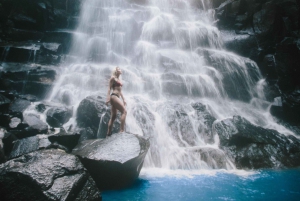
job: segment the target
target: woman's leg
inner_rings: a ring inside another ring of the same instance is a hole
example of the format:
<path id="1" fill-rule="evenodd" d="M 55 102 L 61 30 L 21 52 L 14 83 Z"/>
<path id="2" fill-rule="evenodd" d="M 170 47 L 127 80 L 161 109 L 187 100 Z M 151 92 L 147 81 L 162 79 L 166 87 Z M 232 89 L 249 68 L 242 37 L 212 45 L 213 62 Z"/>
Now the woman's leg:
<path id="1" fill-rule="evenodd" d="M 120 128 L 120 132 L 124 132 L 125 131 L 124 126 L 125 128 L 125 123 L 127 112 L 127 111 L 123 103 L 119 98 L 115 97 L 113 97 L 112 99 L 111 97 L 111 102 L 114 107 L 115 108 L 121 112 L 121 117 L 120 119 L 121 123 Z"/>
<path id="2" fill-rule="evenodd" d="M 108 125 L 107 136 L 110 136 L 111 134 L 112 129 L 114 121 L 115 121 L 117 114 L 117 110 L 113 105 L 112 103 L 111 106 L 111 115 Z"/>

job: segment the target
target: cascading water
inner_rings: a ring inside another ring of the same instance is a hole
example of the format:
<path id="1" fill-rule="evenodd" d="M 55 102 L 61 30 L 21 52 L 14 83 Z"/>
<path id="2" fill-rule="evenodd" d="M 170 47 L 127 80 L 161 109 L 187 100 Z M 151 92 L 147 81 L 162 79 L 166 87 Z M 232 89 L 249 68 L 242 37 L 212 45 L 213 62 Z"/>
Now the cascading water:
<path id="1" fill-rule="evenodd" d="M 268 110 L 270 103 L 265 100 L 263 90 L 265 84 L 255 63 L 249 59 L 238 56 L 223 49 L 222 39 L 218 30 L 213 24 L 214 20 L 213 11 L 209 9 L 209 1 L 181 0 L 146 0 L 142 1 L 126 0 L 84 0 L 82 7 L 80 20 L 77 31 L 74 35 L 72 48 L 55 87 L 49 97 L 49 101 L 56 101 L 74 106 L 75 112 L 81 100 L 90 95 L 97 95 L 106 96 L 110 74 L 114 66 L 120 66 L 123 72 L 122 78 L 124 83 L 123 93 L 127 101 L 128 116 L 126 122 L 126 130 L 135 133 L 139 133 L 150 139 L 151 147 L 145 160 L 144 167 L 156 167 L 170 169 L 186 169 L 191 170 L 219 168 L 231 169 L 235 167 L 218 148 L 218 137 L 210 130 L 205 127 L 206 123 L 202 116 L 198 114 L 195 108 L 202 107 L 217 121 L 236 115 L 243 116 L 253 123 L 261 126 L 278 130 L 285 133 L 290 132 L 275 123 L 270 116 Z M 206 150 L 212 150 L 223 159 L 217 163 L 213 157 L 203 160 L 200 153 Z M 75 124 L 74 119 L 68 124 Z"/>

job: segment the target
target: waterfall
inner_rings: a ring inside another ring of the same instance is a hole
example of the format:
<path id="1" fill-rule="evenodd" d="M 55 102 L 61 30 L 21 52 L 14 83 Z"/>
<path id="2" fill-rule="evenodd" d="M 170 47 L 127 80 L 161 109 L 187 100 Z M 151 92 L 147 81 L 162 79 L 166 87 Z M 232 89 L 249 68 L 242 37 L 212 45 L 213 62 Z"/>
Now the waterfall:
<path id="1" fill-rule="evenodd" d="M 144 167 L 154 167 L 170 169 L 231 169 L 235 167 L 219 148 L 218 138 L 207 124 L 207 117 L 213 122 L 237 115 L 243 116 L 254 124 L 287 132 L 273 121 L 268 111 L 269 102 L 265 100 L 263 91 L 265 83 L 255 62 L 251 60 L 226 51 L 223 46 L 223 40 L 218 29 L 214 25 L 214 12 L 210 8 L 210 1 L 202 0 L 144 0 L 140 1 L 130 0 L 83 0 L 78 28 L 73 35 L 73 45 L 55 86 L 49 97 L 50 101 L 64 102 L 66 97 L 70 100 L 68 104 L 77 108 L 81 100 L 90 95 L 97 95 L 106 96 L 110 74 L 114 66 L 119 66 L 123 72 L 122 79 L 124 84 L 123 93 L 126 99 L 128 114 L 126 122 L 126 130 L 133 133 L 138 133 L 150 139 L 151 146 L 145 160 Z M 206 112 L 204 117 L 199 110 Z"/>

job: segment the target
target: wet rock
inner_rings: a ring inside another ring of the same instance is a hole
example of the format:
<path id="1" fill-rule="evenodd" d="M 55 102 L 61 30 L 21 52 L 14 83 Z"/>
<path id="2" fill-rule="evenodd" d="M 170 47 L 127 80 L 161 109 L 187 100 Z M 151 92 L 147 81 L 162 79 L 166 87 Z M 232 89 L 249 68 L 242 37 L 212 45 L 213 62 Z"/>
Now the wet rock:
<path id="1" fill-rule="evenodd" d="M 143 164 L 145 156 L 150 146 L 149 142 L 142 137 L 132 134 L 123 133 L 119 134 L 115 134 L 105 139 L 88 140 L 83 142 L 76 147 L 75 148 L 72 153 L 78 156 L 83 164 L 87 169 L 96 183 L 99 189 L 114 189 L 123 187 L 128 185 L 135 181 L 139 174 Z"/>
<path id="2" fill-rule="evenodd" d="M 24 112 L 25 110 L 31 103 L 30 101 L 22 99 L 17 99 L 13 101 L 10 105 L 9 110 L 13 113 L 20 114 Z"/>
<path id="3" fill-rule="evenodd" d="M 192 123 L 187 113 L 182 105 L 169 103 L 166 105 L 162 105 L 158 110 L 165 119 L 170 129 L 171 129 L 172 135 L 176 141 L 177 141 L 180 146 L 186 146 L 195 145 L 195 142 L 197 138 L 196 133 L 194 132 Z"/>
<path id="4" fill-rule="evenodd" d="M 96 139 L 97 137 L 97 133 L 96 133 L 89 127 L 85 128 L 80 128 L 77 132 L 81 133 L 80 134 L 80 137 L 78 141 L 80 142 L 91 139 Z M 100 136 L 106 136 L 106 133 L 102 133 L 104 134 Z"/>
<path id="5" fill-rule="evenodd" d="M 105 106 L 105 99 L 100 96 L 90 96 L 81 101 L 77 110 L 77 122 L 80 128 L 81 127 L 90 127 L 93 131 L 93 132 L 97 134 L 99 128 L 99 124 L 100 124 L 101 130 L 100 136 L 104 137 L 105 135 L 106 137 L 107 128 L 110 117 L 110 107 Z M 113 133 L 119 132 L 120 123 L 119 118 L 118 116 L 114 123 L 113 127 L 112 132 Z M 101 123 L 100 121 L 101 118 Z"/>
<path id="6" fill-rule="evenodd" d="M 9 155 L 8 158 L 10 158 L 10 159 L 18 157 L 41 149 L 45 149 L 50 147 L 51 143 L 48 139 L 48 136 L 46 135 L 38 135 L 36 136 L 30 137 L 14 141 L 12 150 Z"/>
<path id="7" fill-rule="evenodd" d="M 14 117 L 10 119 L 9 127 L 13 129 L 19 127 L 17 126 L 21 123 L 21 119 L 16 117 Z"/>
<path id="8" fill-rule="evenodd" d="M 200 103 L 193 103 L 192 106 L 196 111 L 197 118 L 199 122 L 198 131 L 206 143 L 214 143 L 214 135 L 212 132 L 212 127 L 213 123 L 216 119 L 216 118 L 212 116 L 209 110 L 209 108 L 207 108 L 207 106 Z"/>
<path id="9" fill-rule="evenodd" d="M 41 103 L 37 105 L 36 104 L 36 109 L 38 112 L 43 113 L 46 109 L 46 108 L 45 104 Z"/>
<path id="10" fill-rule="evenodd" d="M 26 134 L 26 135 L 31 136 L 38 134 L 44 134 L 48 132 L 48 125 L 39 119 L 39 117 L 33 114 L 26 114 L 28 115 L 24 115 L 24 119 L 23 121 L 29 126 L 25 128 Z"/>
<path id="11" fill-rule="evenodd" d="M 60 127 L 67 122 L 68 122 L 72 115 L 72 110 L 68 108 L 64 107 L 56 107 L 48 110 L 46 116 L 47 116 L 46 120 L 48 124 L 52 127 Z"/>
<path id="12" fill-rule="evenodd" d="M 68 148 L 69 151 L 73 149 L 77 144 L 80 137 L 80 133 L 68 133 L 63 130 L 63 132 L 61 129 L 61 132 L 57 134 L 52 135 L 48 137 L 51 142 L 54 143 L 56 142 L 57 143 L 64 146 L 64 147 Z"/>
<path id="13" fill-rule="evenodd" d="M 285 122 L 295 126 L 300 125 L 300 90 L 296 90 L 292 92 L 287 94 L 283 94 L 282 99 L 281 97 L 282 103 L 283 104 L 278 105 L 274 104 L 271 106 L 270 113 L 274 116 L 280 120 L 282 120 Z"/>
<path id="14" fill-rule="evenodd" d="M 275 3 L 274 1 L 270 1 L 265 4 L 264 4 L 262 9 L 254 14 L 253 17 L 253 26 L 255 33 L 262 35 L 268 34 L 274 28 L 274 24 L 276 19 L 276 8 Z"/>
<path id="15" fill-rule="evenodd" d="M 48 150 L 37 151 L 9 161 L 1 165 L 0 166 L 0 193 L 1 199 L 9 201 L 18 200 L 33 200 L 38 201 L 51 200 L 89 200 L 93 201 L 100 200 L 98 190 L 95 184 L 77 157 L 71 155 L 59 150 L 50 149 Z"/>
<path id="16" fill-rule="evenodd" d="M 199 148 L 199 149 L 195 151 L 200 154 L 201 160 L 205 161 L 209 167 L 210 167 L 213 169 L 228 169 L 227 164 L 228 163 L 227 158 L 224 152 L 221 150 L 208 147 Z"/>
<path id="17" fill-rule="evenodd" d="M 235 163 L 238 168 L 258 169 L 261 168 L 275 168 L 296 167 L 300 165 L 300 140 L 290 135 L 286 136 L 274 130 L 261 128 L 252 124 L 244 118 L 237 116 L 233 116 L 235 117 L 223 120 L 214 124 L 214 130 L 219 136 L 220 142 L 220 146 Z"/>

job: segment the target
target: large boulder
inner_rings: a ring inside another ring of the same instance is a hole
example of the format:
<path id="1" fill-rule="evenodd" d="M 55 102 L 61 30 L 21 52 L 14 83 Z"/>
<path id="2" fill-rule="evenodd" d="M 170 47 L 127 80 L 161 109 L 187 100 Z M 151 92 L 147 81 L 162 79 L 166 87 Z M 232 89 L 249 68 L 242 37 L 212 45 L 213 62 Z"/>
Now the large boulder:
<path id="1" fill-rule="evenodd" d="M 68 108 L 64 107 L 56 107 L 48 110 L 46 116 L 47 116 L 46 120 L 48 124 L 52 127 L 60 127 L 67 122 L 68 122 L 72 115 L 72 110 Z"/>
<path id="2" fill-rule="evenodd" d="M 142 137 L 137 135 L 130 134 L 124 133 L 114 134 L 110 137 L 103 139 L 88 140 L 83 142 L 76 147 L 74 149 L 72 153 L 78 156 L 83 164 L 89 172 L 96 183 L 99 189 L 114 189 L 126 186 L 134 182 L 137 178 L 143 165 L 144 159 L 150 145 L 149 142 Z"/>
<path id="3" fill-rule="evenodd" d="M 1 200 L 10 201 L 18 200 L 23 201 L 33 200 L 38 201 L 43 201 L 47 200 L 51 201 L 64 200 L 76 201 L 83 200 L 89 200 L 93 201 L 100 200 L 98 190 L 94 182 L 76 156 L 68 154 L 63 151 L 51 149 L 47 150 L 37 151 L 9 161 L 1 165 L 0 166 L 0 194 Z"/>
<path id="4" fill-rule="evenodd" d="M 257 168 L 275 168 L 296 167 L 300 165 L 300 140 L 291 135 L 286 136 L 274 130 L 268 129 L 253 125 L 247 120 L 239 116 L 233 116 L 235 117 L 220 121 L 214 124 L 214 132 L 219 135 L 220 142 L 220 146 L 235 163 L 238 168 L 259 169 Z"/>
<path id="5" fill-rule="evenodd" d="M 99 125 L 100 123 L 100 128 L 98 137 L 105 137 L 106 135 L 107 128 L 110 117 L 110 107 L 105 106 L 105 100 L 103 97 L 99 96 L 89 96 L 81 101 L 77 110 L 77 122 L 79 126 L 84 128 L 86 127 L 90 127 L 93 131 L 94 133 L 98 133 Z M 112 133 L 120 132 L 119 131 L 120 123 L 119 118 L 117 118 L 113 126 Z"/>
<path id="6" fill-rule="evenodd" d="M 23 113 L 27 107 L 31 104 L 30 101 L 23 99 L 17 99 L 13 101 L 10 105 L 9 109 L 12 113 L 19 114 Z"/>

